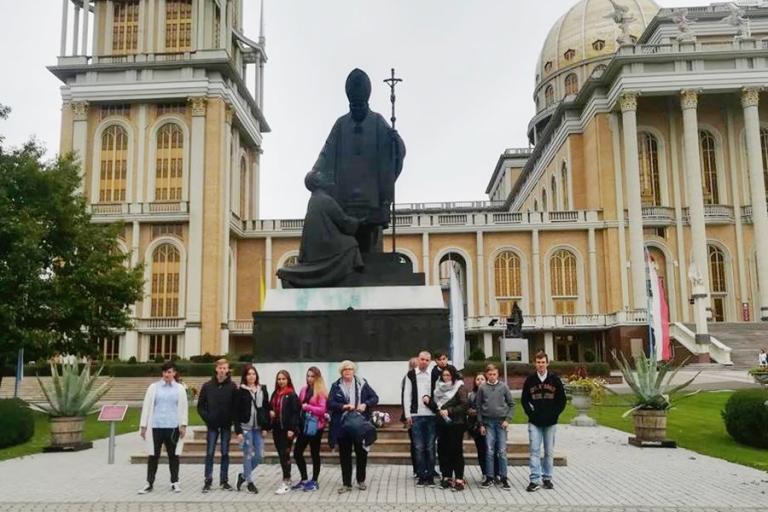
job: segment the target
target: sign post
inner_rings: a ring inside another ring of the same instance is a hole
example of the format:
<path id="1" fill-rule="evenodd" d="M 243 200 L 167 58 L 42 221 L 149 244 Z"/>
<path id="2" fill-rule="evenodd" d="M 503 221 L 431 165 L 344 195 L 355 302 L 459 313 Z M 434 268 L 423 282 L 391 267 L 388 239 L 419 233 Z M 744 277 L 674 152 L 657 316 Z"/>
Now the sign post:
<path id="1" fill-rule="evenodd" d="M 127 405 L 102 405 L 98 419 L 99 422 L 109 422 L 108 457 L 108 464 L 114 464 L 115 456 L 115 445 L 116 423 L 123 421 L 128 407 Z"/>

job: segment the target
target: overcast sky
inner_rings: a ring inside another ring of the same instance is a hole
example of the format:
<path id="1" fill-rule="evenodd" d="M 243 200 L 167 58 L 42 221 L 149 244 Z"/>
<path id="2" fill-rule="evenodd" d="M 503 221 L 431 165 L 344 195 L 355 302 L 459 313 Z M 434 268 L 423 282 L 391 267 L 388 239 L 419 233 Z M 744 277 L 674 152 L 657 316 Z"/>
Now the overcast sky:
<path id="1" fill-rule="evenodd" d="M 357 66 L 369 73 L 373 83 L 372 108 L 389 118 L 389 93 L 383 81 L 392 66 L 404 81 L 398 90 L 398 128 L 406 143 L 408 153 L 397 189 L 397 202 L 481 200 L 499 154 L 507 147 L 527 147 L 526 126 L 535 109 L 532 98 L 535 64 L 542 44 L 551 26 L 576 0 L 266 0 L 266 32 L 269 61 L 266 66 L 265 113 L 273 132 L 265 135 L 261 188 L 262 218 L 303 217 L 308 196 L 303 187 L 303 176 L 311 168 L 336 118 L 347 111 L 344 82 L 349 71 Z M 0 133 L 6 134 L 8 144 L 18 144 L 33 136 L 46 144 L 52 157 L 58 149 L 60 121 L 59 81 L 44 68 L 54 63 L 59 49 L 61 2 L 57 0 L 0 1 L 0 20 L 4 21 L 0 37 L 0 102 L 13 108 L 10 120 L 0 123 Z M 258 0 L 245 0 L 246 34 L 255 39 L 258 35 Z M 660 2 L 664 6 L 707 5 L 706 1 L 674 0 Z"/>

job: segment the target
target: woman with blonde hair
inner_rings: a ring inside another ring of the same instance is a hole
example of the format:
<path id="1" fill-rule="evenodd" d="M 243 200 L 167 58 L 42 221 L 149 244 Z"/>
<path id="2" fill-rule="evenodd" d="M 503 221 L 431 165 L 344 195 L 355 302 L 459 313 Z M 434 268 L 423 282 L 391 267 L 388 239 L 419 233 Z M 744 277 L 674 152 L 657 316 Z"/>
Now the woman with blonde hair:
<path id="1" fill-rule="evenodd" d="M 299 401 L 301 405 L 302 428 L 299 432 L 297 441 L 294 450 L 294 459 L 301 475 L 301 480 L 293 486 L 291 490 L 315 491 L 319 489 L 318 480 L 321 466 L 320 449 L 326 421 L 325 416 L 327 404 L 328 391 L 320 370 L 313 366 L 308 369 L 306 376 L 306 384 L 299 393 Z M 307 466 L 303 453 L 309 444 L 312 463 L 312 479 L 308 480 Z"/>
<path id="2" fill-rule="evenodd" d="M 355 375 L 356 367 L 353 362 L 347 360 L 340 362 L 339 369 L 341 376 L 332 386 L 328 398 L 328 409 L 331 415 L 331 423 L 329 437 L 329 444 L 333 449 L 338 442 L 343 486 L 337 490 L 340 495 L 352 491 L 352 452 L 354 448 L 356 463 L 356 477 L 358 489 L 366 490 L 367 447 L 363 445 L 363 441 L 350 436 L 344 426 L 353 423 L 353 419 L 370 422 L 371 416 L 371 409 L 377 405 L 379 399 L 377 395 L 365 379 L 360 378 Z"/>

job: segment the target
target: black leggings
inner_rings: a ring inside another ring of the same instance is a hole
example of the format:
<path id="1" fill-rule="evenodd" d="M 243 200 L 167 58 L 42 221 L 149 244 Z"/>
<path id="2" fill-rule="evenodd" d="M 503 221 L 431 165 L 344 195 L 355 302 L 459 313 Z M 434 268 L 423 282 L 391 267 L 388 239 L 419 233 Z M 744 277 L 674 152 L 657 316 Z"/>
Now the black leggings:
<path id="1" fill-rule="evenodd" d="M 284 480 L 290 480 L 291 468 L 291 463 L 290 459 L 293 442 L 293 438 L 289 439 L 287 435 L 287 431 L 276 426 L 273 430 L 273 439 L 279 458 L 282 470 Z"/>
<path id="2" fill-rule="evenodd" d="M 364 448 L 361 442 L 355 442 L 349 439 L 343 438 L 339 438 L 338 443 L 343 485 L 348 486 L 352 486 L 352 451 L 354 450 L 356 461 L 356 479 L 358 483 L 363 483 L 366 479 L 367 458 L 368 453 Z"/>
<path id="3" fill-rule="evenodd" d="M 179 482 L 179 458 L 176 452 L 176 447 L 179 439 L 180 433 L 178 428 L 154 428 L 148 431 L 146 435 L 151 435 L 153 439 L 153 444 L 154 450 L 153 455 L 148 457 L 147 472 L 147 482 L 152 485 L 155 480 L 162 448 L 163 444 L 167 452 L 171 477 L 171 483 L 175 483 Z"/>
<path id="4" fill-rule="evenodd" d="M 438 426 L 437 438 L 440 471 L 442 478 L 454 478 L 463 480 L 465 464 L 463 450 L 463 435 L 465 430 L 463 424 L 453 423 L 446 425 L 442 421 Z"/>
<path id="5" fill-rule="evenodd" d="M 305 481 L 308 479 L 306 462 L 304 456 L 305 449 L 309 444 L 313 469 L 312 480 L 317 481 L 319 476 L 321 466 L 320 451 L 323 434 L 323 430 L 319 430 L 314 436 L 307 436 L 301 433 L 296 442 L 294 449 L 294 458 L 301 475 L 301 480 Z"/>

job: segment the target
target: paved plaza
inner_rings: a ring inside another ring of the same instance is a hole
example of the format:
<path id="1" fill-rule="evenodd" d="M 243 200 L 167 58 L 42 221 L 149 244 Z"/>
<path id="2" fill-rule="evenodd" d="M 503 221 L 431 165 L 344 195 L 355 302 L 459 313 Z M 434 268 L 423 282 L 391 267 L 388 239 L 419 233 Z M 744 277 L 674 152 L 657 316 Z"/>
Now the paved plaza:
<path id="1" fill-rule="evenodd" d="M 128 464 L 128 456 L 141 450 L 138 436 L 133 434 L 118 437 L 117 464 L 107 466 L 106 441 L 97 441 L 93 450 L 72 454 L 41 454 L 0 463 L 0 512 L 9 510 L 98 511 L 252 510 L 256 508 L 279 511 L 311 506 L 313 511 L 462 510 L 515 510 L 543 512 L 567 510 L 624 511 L 732 510 L 765 509 L 768 498 L 768 473 L 697 454 L 688 450 L 640 449 L 627 445 L 627 433 L 601 427 L 590 429 L 562 426 L 558 432 L 558 447 L 568 455 L 568 467 L 556 469 L 554 491 L 525 492 L 527 468 L 510 467 L 511 493 L 495 488 L 484 490 L 477 485 L 480 475 L 477 467 L 468 468 L 469 489 L 460 493 L 427 488 L 416 489 L 407 466 L 373 466 L 369 468 L 368 489 L 339 496 L 335 492 L 341 481 L 338 465 L 326 467 L 320 477 L 320 491 L 313 493 L 296 492 L 277 497 L 273 492 L 281 478 L 278 465 L 264 466 L 258 469 L 257 485 L 260 490 L 258 495 L 217 490 L 206 495 L 201 494 L 202 465 L 183 465 L 181 469 L 182 494 L 172 494 L 166 484 L 168 466 L 161 466 L 154 493 L 138 497 L 136 491 L 144 482 L 145 466 Z M 522 441 L 525 435 L 524 426 L 514 425 L 512 441 Z M 231 482 L 239 468 L 231 467 Z"/>

